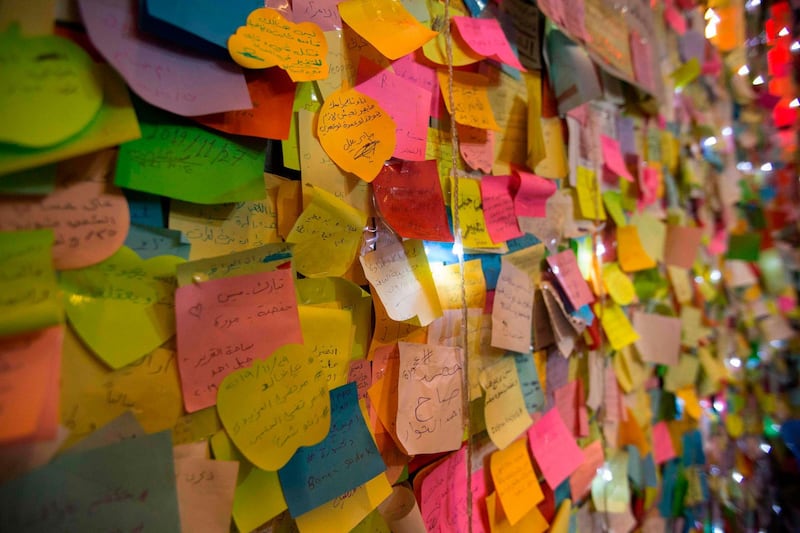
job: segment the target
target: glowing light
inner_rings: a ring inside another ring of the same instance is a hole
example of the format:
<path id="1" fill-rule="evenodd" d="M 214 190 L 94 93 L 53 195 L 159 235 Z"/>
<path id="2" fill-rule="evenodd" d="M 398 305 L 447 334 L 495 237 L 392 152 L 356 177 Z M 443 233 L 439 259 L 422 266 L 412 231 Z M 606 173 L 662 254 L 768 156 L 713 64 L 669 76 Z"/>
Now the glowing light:
<path id="1" fill-rule="evenodd" d="M 765 83 L 763 76 L 759 75 L 753 80 L 752 85 L 756 86 L 761 85 Z"/>
<path id="2" fill-rule="evenodd" d="M 761 5 L 761 0 L 748 0 L 745 4 L 745 8 L 748 10 L 752 10 Z"/>
<path id="3" fill-rule="evenodd" d="M 603 256 L 606 251 L 606 249 L 603 243 L 601 242 L 599 243 L 598 243 L 595 249 L 596 255 L 599 256 Z"/>
<path id="4" fill-rule="evenodd" d="M 699 284 L 704 282 L 703 278 L 700 276 L 695 276 L 694 281 Z"/>
<path id="5" fill-rule="evenodd" d="M 800 100 L 797 98 L 795 98 L 790 102 L 789 107 L 791 108 L 795 108 L 800 107 Z"/>
<path id="6" fill-rule="evenodd" d="M 717 14 L 715 13 L 713 9 L 710 8 L 706 10 L 704 18 L 707 22 L 705 29 L 705 38 L 710 39 L 716 37 L 717 33 L 717 26 L 721 20 Z"/>
<path id="7" fill-rule="evenodd" d="M 703 146 L 708 147 L 709 147 L 713 146 L 717 144 L 717 140 L 716 137 L 709 137 L 703 140 Z"/>
<path id="8" fill-rule="evenodd" d="M 733 134 L 733 130 L 732 127 L 728 126 L 727 126 L 723 128 L 722 127 L 721 134 L 725 136 L 730 136 Z"/>
<path id="9" fill-rule="evenodd" d="M 782 510 L 782 508 L 778 505 L 772 505 L 772 509 L 776 514 L 780 514 Z"/>
<path id="10" fill-rule="evenodd" d="M 601 475 L 602 479 L 607 482 L 609 482 L 613 480 L 613 474 L 611 470 L 609 469 L 607 465 L 604 465 L 604 466 L 598 469 L 598 474 Z"/>
<path id="11" fill-rule="evenodd" d="M 741 76 L 745 76 L 749 74 L 750 72 L 748 65 L 744 64 L 746 65 L 743 65 L 738 69 L 737 74 Z"/>
<path id="12" fill-rule="evenodd" d="M 736 166 L 737 170 L 744 172 L 748 172 L 753 170 L 753 166 L 752 163 L 748 162 L 738 162 Z"/>
<path id="13" fill-rule="evenodd" d="M 736 471 L 735 470 L 732 474 L 732 478 L 738 483 L 742 483 L 744 476 L 740 473 Z"/>
<path id="14" fill-rule="evenodd" d="M 724 533 L 724 530 L 718 526 L 714 526 L 713 531 L 713 533 Z"/>
<path id="15" fill-rule="evenodd" d="M 787 27 L 784 26 L 778 33 L 777 35 L 780 37 L 784 37 L 789 35 L 789 31 Z"/>
<path id="16" fill-rule="evenodd" d="M 459 242 L 455 242 L 453 246 L 452 253 L 458 257 L 463 257 L 463 247 L 461 243 Z"/>
<path id="17" fill-rule="evenodd" d="M 720 412 L 724 411 L 725 407 L 725 403 L 719 400 L 715 400 L 713 403 L 714 410 L 718 412 Z"/>
<path id="18" fill-rule="evenodd" d="M 560 271 L 559 270 L 558 266 L 554 266 L 556 265 L 552 266 L 552 270 L 553 274 L 558 275 Z"/>
<path id="19" fill-rule="evenodd" d="M 740 358 L 739 360 L 738 356 L 730 359 L 730 365 L 735 368 L 740 368 L 742 363 Z"/>
<path id="20" fill-rule="evenodd" d="M 800 51 L 800 41 L 794 41 L 790 46 L 790 50 L 791 52 L 795 52 Z"/>
<path id="21" fill-rule="evenodd" d="M 770 162 L 766 162 L 768 163 L 765 163 L 760 166 L 760 170 L 764 172 L 769 172 L 773 170 L 773 166 Z"/>
<path id="22" fill-rule="evenodd" d="M 762 443 L 760 446 L 760 448 L 764 453 L 768 453 L 771 451 L 771 447 L 770 445 L 766 443 Z"/>
<path id="23" fill-rule="evenodd" d="M 716 282 L 720 280 L 722 276 L 719 270 L 715 269 L 711 271 L 710 276 L 711 281 Z"/>

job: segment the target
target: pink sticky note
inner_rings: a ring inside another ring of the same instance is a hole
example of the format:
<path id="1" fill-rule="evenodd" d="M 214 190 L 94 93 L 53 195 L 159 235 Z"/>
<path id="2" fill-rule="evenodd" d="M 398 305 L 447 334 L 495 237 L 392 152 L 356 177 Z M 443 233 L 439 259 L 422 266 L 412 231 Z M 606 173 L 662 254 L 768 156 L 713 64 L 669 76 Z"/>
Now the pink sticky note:
<path id="1" fill-rule="evenodd" d="M 555 406 L 569 431 L 575 436 L 578 423 L 578 414 L 576 409 L 577 387 L 577 380 L 572 380 L 565 385 L 553 391 L 553 394 Z"/>
<path id="2" fill-rule="evenodd" d="M 324 31 L 340 30 L 342 27 L 342 21 L 338 10 L 337 5 L 341 0 L 293 0 L 292 5 L 292 9 L 295 23 L 310 22 L 317 24 Z"/>
<path id="3" fill-rule="evenodd" d="M 413 83 L 419 87 L 427 90 L 431 92 L 431 116 L 434 118 L 440 118 L 440 101 L 441 97 L 439 87 L 436 69 L 420 63 L 415 60 L 413 52 L 396 60 L 392 63 L 392 67 L 395 73 L 402 78 Z"/>
<path id="4" fill-rule="evenodd" d="M 628 170 L 621 152 L 619 144 L 617 140 L 601 134 L 601 147 L 605 166 L 610 170 L 618 175 L 631 182 L 634 180 Z"/>
<path id="5" fill-rule="evenodd" d="M 493 18 L 480 19 L 463 16 L 454 16 L 452 19 L 461 37 L 472 50 L 478 54 L 491 58 L 520 70 L 525 70 L 514 53 L 497 19 Z"/>
<path id="6" fill-rule="evenodd" d="M 549 486 L 554 490 L 585 461 L 583 453 L 570 433 L 556 409 L 552 409 L 535 422 L 528 431 L 529 445 L 532 453 Z"/>
<path id="7" fill-rule="evenodd" d="M 225 62 L 211 59 L 200 54 L 180 49 L 171 44 L 163 45 L 155 39 L 139 32 L 136 27 L 136 2 L 132 0 L 79 0 L 81 15 L 92 43 L 112 66 L 117 70 L 136 94 L 152 105 L 180 115 L 194 116 L 253 108 L 244 77 L 240 68 L 229 61 Z"/>
<path id="8" fill-rule="evenodd" d="M 522 236 L 516 218 L 512 193 L 512 185 L 514 181 L 513 176 L 484 176 L 480 182 L 483 210 L 488 233 L 494 243 L 499 243 Z"/>
<path id="9" fill-rule="evenodd" d="M 640 197 L 638 201 L 639 209 L 651 204 L 656 201 L 659 182 L 659 176 L 658 172 L 654 167 L 646 166 L 641 170 L 640 189 Z"/>
<path id="10" fill-rule="evenodd" d="M 661 464 L 676 457 L 676 453 L 674 449 L 669 429 L 665 421 L 661 421 L 654 425 L 652 430 L 653 444 L 653 456 L 656 464 Z"/>
<path id="11" fill-rule="evenodd" d="M 582 450 L 584 458 L 583 462 L 572 474 L 569 481 L 571 494 L 573 501 L 577 501 L 584 496 L 589 489 L 598 469 L 604 464 L 604 453 L 601 440 L 596 440 L 591 443 Z"/>
<path id="12" fill-rule="evenodd" d="M 477 128 L 461 124 L 457 124 L 459 143 L 459 150 L 465 162 L 473 169 L 482 171 L 486 173 L 491 173 L 494 160 L 495 135 L 494 131 Z"/>
<path id="13" fill-rule="evenodd" d="M 631 30 L 630 37 L 631 60 L 632 60 L 635 79 L 646 89 L 653 91 L 655 90 L 654 65 L 652 59 L 652 42 L 634 30 Z"/>
<path id="14" fill-rule="evenodd" d="M 671 6 L 664 8 L 664 20 L 672 27 L 674 31 L 680 35 L 682 35 L 686 32 L 687 28 L 686 20 L 681 13 L 675 8 Z"/>
<path id="15" fill-rule="evenodd" d="M 556 183 L 552 180 L 545 179 L 528 172 L 517 171 L 515 173 L 518 177 L 520 181 L 519 188 L 514 198 L 514 206 L 516 216 L 537 217 L 546 217 L 546 202 L 557 190 Z"/>
<path id="16" fill-rule="evenodd" d="M 378 102 L 381 108 L 389 114 L 396 124 L 396 145 L 392 156 L 402 159 L 412 161 L 425 161 L 427 134 L 430 112 L 431 95 L 429 91 L 418 86 L 387 70 L 382 70 L 377 74 L 361 81 L 356 87 L 358 91 L 369 96 Z M 362 58 L 359 68 L 359 80 L 363 68 L 369 70 L 370 68 L 368 60 Z"/>
<path id="17" fill-rule="evenodd" d="M 622 407 L 622 396 L 620 392 L 618 383 L 614 369 L 612 365 L 607 365 L 605 372 L 605 378 L 603 406 L 605 410 L 605 420 L 612 422 L 619 421 L 626 412 Z"/>
<path id="18" fill-rule="evenodd" d="M 713 255 L 717 255 L 725 253 L 727 251 L 728 235 L 727 231 L 724 228 L 715 232 L 708 246 L 708 250 L 709 254 Z"/>
<path id="19" fill-rule="evenodd" d="M 350 363 L 348 374 L 348 382 L 355 382 L 357 387 L 359 399 L 367 397 L 367 391 L 371 385 L 372 380 L 371 371 L 371 366 L 370 361 L 363 359 L 349 361 Z"/>
<path id="20" fill-rule="evenodd" d="M 588 284 L 583 278 L 579 269 L 575 255 L 571 248 L 547 257 L 547 261 L 553 273 L 557 278 L 559 285 L 566 295 L 573 309 L 577 309 L 594 301 L 594 297 Z"/>
<path id="21" fill-rule="evenodd" d="M 177 289 L 175 299 L 178 358 L 178 365 L 186 410 L 192 412 L 215 404 L 218 386 L 229 373 L 250 366 L 254 359 L 267 359 L 276 348 L 288 343 L 303 344 L 292 273 L 288 270 L 277 270 L 187 285 Z"/>
<path id="22" fill-rule="evenodd" d="M 777 296 L 777 303 L 779 310 L 783 313 L 787 313 L 792 311 L 795 307 L 797 303 L 795 297 L 783 296 Z"/>

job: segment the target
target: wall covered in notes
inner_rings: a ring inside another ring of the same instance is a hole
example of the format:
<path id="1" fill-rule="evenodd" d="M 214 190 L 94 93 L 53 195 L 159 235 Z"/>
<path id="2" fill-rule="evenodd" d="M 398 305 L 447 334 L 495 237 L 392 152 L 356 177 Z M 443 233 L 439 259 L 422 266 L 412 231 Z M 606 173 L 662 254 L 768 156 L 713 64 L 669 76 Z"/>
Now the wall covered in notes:
<path id="1" fill-rule="evenodd" d="M 403 533 L 780 531 L 800 522 L 796 493 L 800 440 L 798 135 L 798 2 L 782 0 L 497 0 L 193 0 L 0 0 L 0 531 Z"/>

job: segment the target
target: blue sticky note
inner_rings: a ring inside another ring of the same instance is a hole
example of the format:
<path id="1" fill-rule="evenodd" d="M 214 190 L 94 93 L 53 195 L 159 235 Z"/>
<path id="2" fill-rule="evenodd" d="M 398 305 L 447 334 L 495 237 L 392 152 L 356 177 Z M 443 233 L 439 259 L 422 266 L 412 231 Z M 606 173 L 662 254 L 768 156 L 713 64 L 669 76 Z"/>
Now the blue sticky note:
<path id="1" fill-rule="evenodd" d="M 567 478 L 555 488 L 554 494 L 555 508 L 558 509 L 563 501 L 571 498 L 571 492 L 569 482 L 569 478 Z"/>
<path id="2" fill-rule="evenodd" d="M 693 465 L 703 465 L 706 461 L 702 443 L 702 437 L 698 429 L 684 433 L 682 436 L 682 446 L 683 450 L 682 465 L 685 467 Z"/>
<path id="3" fill-rule="evenodd" d="M 642 464 L 644 479 L 644 483 L 645 487 L 657 487 L 658 482 L 657 479 L 656 467 L 652 453 L 650 453 L 642 460 Z"/>
<path id="4" fill-rule="evenodd" d="M 632 484 L 636 488 L 641 488 L 643 485 L 644 476 L 642 466 L 642 460 L 638 448 L 633 445 L 627 445 L 626 449 L 628 453 L 628 477 Z"/>
<path id="5" fill-rule="evenodd" d="M 130 214 L 131 223 L 146 226 L 164 228 L 164 216 L 162 206 L 161 197 L 156 195 L 130 189 L 122 188 L 123 192 L 128 202 Z"/>
<path id="6" fill-rule="evenodd" d="M 800 420 L 788 420 L 781 425 L 780 431 L 780 435 L 788 449 L 798 458 L 800 458 Z"/>
<path id="7" fill-rule="evenodd" d="M 527 410 L 529 413 L 542 412 L 545 407 L 544 395 L 542 390 L 537 371 L 533 358 L 531 354 L 514 354 L 516 367 Z"/>
<path id="8" fill-rule="evenodd" d="M 324 440 L 313 446 L 300 448 L 284 467 L 278 471 L 280 481 L 291 516 L 297 517 L 343 494 L 360 486 L 385 471 L 386 467 L 363 419 L 358 403 L 357 386 L 351 382 L 330 391 L 331 413 L 330 431 Z"/>
<path id="9" fill-rule="evenodd" d="M 182 232 L 168 229 L 144 226 L 132 223 L 125 241 L 125 245 L 134 250 L 141 258 L 145 260 L 158 255 L 173 255 L 181 257 L 188 261 L 191 247 L 191 243 L 185 242 Z"/>
<path id="10" fill-rule="evenodd" d="M 673 505 L 678 475 L 678 459 L 674 459 L 663 464 L 662 480 L 661 497 L 658 505 L 659 513 L 664 517 L 671 517 L 673 514 Z"/>
<path id="11" fill-rule="evenodd" d="M 61 531 L 139 531 L 172 533 L 180 530 L 171 438 L 170 432 L 161 432 L 78 453 L 63 455 L 47 465 L 31 472 L 0 487 L 0 531 L 16 532 Z"/>

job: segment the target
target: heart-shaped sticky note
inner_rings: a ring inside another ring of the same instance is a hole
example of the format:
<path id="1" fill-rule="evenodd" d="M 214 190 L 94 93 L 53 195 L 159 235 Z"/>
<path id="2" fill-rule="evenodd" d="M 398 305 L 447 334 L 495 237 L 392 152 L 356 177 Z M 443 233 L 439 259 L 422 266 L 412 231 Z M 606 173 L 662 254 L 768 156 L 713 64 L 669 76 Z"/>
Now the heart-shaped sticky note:
<path id="1" fill-rule="evenodd" d="M 286 71 L 294 82 L 318 80 L 328 78 L 329 66 L 326 60 L 328 46 L 323 32 L 319 26 L 308 21 L 298 24 L 288 21 L 277 10 L 269 8 L 260 8 L 255 10 L 248 16 L 246 26 L 242 26 L 228 39 L 228 50 L 235 62 L 246 68 L 258 69 L 278 66 Z"/>
<path id="2" fill-rule="evenodd" d="M 0 36 L 0 115 L 3 119 L 0 123 L 0 141 L 38 148 L 49 146 L 63 141 L 79 132 L 89 123 L 99 110 L 103 99 L 102 80 L 89 55 L 79 46 L 67 39 L 53 35 L 31 36 L 22 36 L 16 24 Z"/>
<path id="3" fill-rule="evenodd" d="M 284 466 L 300 446 L 311 446 L 323 440 L 329 432 L 331 413 L 326 377 L 315 356 L 304 345 L 288 344 L 280 347 L 265 361 L 258 360 L 250 367 L 229 374 L 220 385 L 217 398 L 217 406 L 220 419 L 233 442 L 246 458 L 256 466 L 264 470 L 275 471 Z"/>
<path id="4" fill-rule="evenodd" d="M 176 265 L 184 260 L 176 256 L 163 255 L 144 261 L 131 249 L 123 246 L 107 260 L 87 268 L 63 272 L 59 283 L 66 294 L 65 306 L 70 323 L 84 342 L 102 359 L 113 368 L 119 368 L 136 360 L 158 347 L 175 334 L 174 298 Z"/>
<path id="5" fill-rule="evenodd" d="M 379 105 L 374 99 L 351 88 L 334 92 L 326 99 L 320 111 L 317 128 L 320 144 L 331 159 L 344 170 L 355 174 L 370 183 L 379 173 L 384 163 L 393 154 L 396 144 L 396 123 Z"/>

